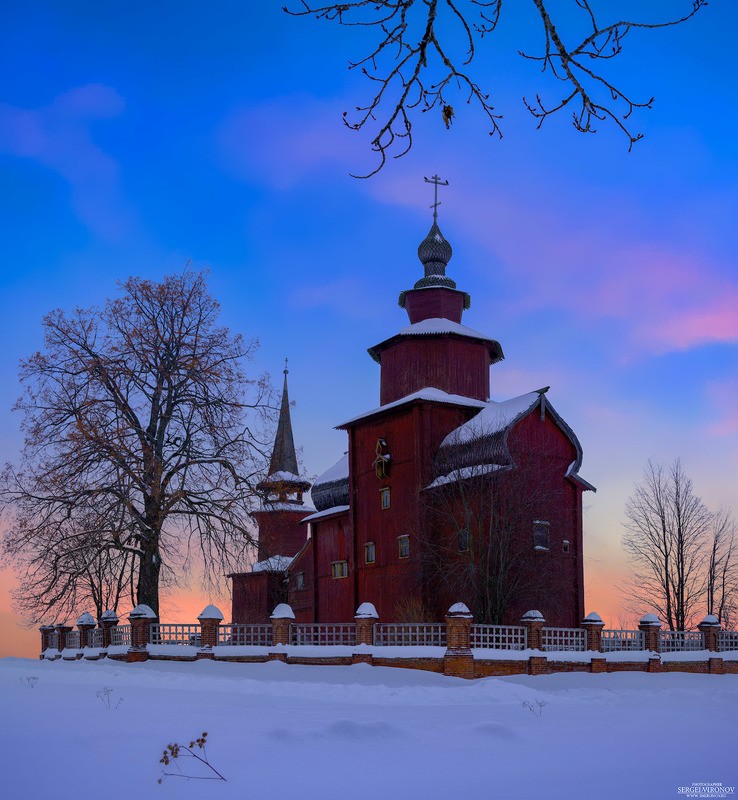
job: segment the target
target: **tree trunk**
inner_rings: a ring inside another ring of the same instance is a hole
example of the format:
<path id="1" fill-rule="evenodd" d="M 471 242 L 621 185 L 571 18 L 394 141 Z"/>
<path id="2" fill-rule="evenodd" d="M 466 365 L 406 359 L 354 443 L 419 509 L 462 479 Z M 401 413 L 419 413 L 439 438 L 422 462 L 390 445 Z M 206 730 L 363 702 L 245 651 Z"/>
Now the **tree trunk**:
<path id="1" fill-rule="evenodd" d="M 137 590 L 137 603 L 147 605 L 155 612 L 158 618 L 159 612 L 159 579 L 161 564 L 160 556 L 156 550 L 151 551 L 147 549 L 141 555 L 139 561 L 139 570 Z"/>

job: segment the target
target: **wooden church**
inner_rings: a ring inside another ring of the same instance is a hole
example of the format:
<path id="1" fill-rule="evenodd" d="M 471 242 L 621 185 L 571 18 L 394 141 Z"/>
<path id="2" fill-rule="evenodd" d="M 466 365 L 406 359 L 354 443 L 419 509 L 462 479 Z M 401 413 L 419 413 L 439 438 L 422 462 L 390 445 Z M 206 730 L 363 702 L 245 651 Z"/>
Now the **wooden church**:
<path id="1" fill-rule="evenodd" d="M 437 202 L 433 224 L 417 250 L 425 274 L 399 296 L 410 323 L 368 350 L 380 367 L 380 405 L 336 426 L 347 433 L 347 452 L 311 486 L 298 474 L 285 373 L 281 407 L 269 474 L 259 486 L 264 498 L 256 516 L 259 532 L 258 559 L 249 573 L 233 574 L 233 622 L 264 622 L 278 602 L 289 602 L 298 622 L 350 622 L 361 602 L 373 603 L 383 621 L 440 621 L 452 602 L 466 602 L 479 622 L 516 623 L 527 610 L 539 609 L 550 625 L 577 626 L 584 614 L 582 534 L 582 494 L 594 488 L 578 475 L 583 455 L 580 442 L 549 401 L 546 388 L 503 401 L 490 400 L 490 368 L 504 357 L 500 342 L 461 323 L 471 298 L 445 273 L 453 252 L 437 223 Z M 314 508 L 304 501 L 309 489 Z"/>

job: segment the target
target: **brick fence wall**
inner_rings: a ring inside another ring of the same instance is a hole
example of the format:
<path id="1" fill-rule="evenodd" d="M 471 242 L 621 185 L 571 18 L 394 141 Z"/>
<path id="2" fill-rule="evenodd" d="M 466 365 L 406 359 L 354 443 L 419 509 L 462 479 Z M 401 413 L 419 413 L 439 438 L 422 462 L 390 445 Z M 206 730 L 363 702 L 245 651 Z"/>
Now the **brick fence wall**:
<path id="1" fill-rule="evenodd" d="M 148 606 L 137 606 L 129 615 L 130 626 L 120 626 L 116 613 L 107 611 L 96 625 L 90 614 L 83 614 L 78 621 L 79 638 L 68 625 L 49 625 L 41 627 L 41 658 L 66 660 L 106 658 L 131 662 L 155 659 L 190 661 L 201 659 L 248 662 L 283 661 L 290 664 L 347 665 L 359 663 L 426 670 L 462 678 L 577 671 L 596 673 L 628 671 L 738 674 L 738 633 L 722 632 L 716 618 L 707 616 L 693 633 L 663 631 L 656 615 L 646 615 L 634 631 L 606 631 L 598 614 L 589 614 L 577 629 L 547 628 L 540 612 L 531 611 L 524 615 L 519 626 L 474 625 L 472 616 L 463 604 L 452 605 L 443 624 L 383 624 L 381 638 L 377 634 L 379 619 L 372 604 L 363 603 L 352 624 L 295 625 L 292 609 L 284 603 L 275 608 L 269 625 L 224 625 L 222 612 L 209 605 L 198 618 L 199 625 L 162 625 Z M 79 646 L 68 647 L 67 640 Z"/>

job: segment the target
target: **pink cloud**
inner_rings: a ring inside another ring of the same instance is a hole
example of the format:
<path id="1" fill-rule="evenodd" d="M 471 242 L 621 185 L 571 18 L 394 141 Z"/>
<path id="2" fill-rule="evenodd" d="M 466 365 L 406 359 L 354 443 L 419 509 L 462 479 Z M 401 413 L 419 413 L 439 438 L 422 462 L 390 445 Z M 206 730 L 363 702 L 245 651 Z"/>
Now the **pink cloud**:
<path id="1" fill-rule="evenodd" d="M 0 151 L 18 157 L 33 159 L 62 176 L 71 187 L 71 205 L 80 220 L 99 235 L 107 239 L 119 240 L 128 228 L 130 214 L 123 206 L 118 193 L 118 168 L 116 162 L 92 141 L 89 128 L 94 121 L 114 117 L 122 113 L 124 102 L 114 89 L 103 85 L 93 84 L 73 89 L 57 97 L 50 105 L 37 109 L 23 109 L 0 103 Z"/>
<path id="2" fill-rule="evenodd" d="M 454 224 L 483 245 L 521 285 L 515 310 L 557 309 L 566 311 L 585 321 L 607 318 L 621 322 L 632 348 L 657 353 L 687 349 L 712 342 L 738 342 L 738 283 L 722 276 L 727 270 L 699 248 L 685 249 L 668 242 L 652 240 L 629 232 L 630 208 L 613 200 L 604 214 L 595 199 L 589 207 L 558 206 L 544 189 L 537 193 L 479 186 L 476 178 L 463 177 L 455 181 L 456 196 L 464 198 L 463 203 L 448 204 L 443 212 Z M 427 196 L 416 175 L 395 175 L 372 187 L 377 198 L 410 208 L 422 207 Z M 572 234 L 572 216 L 579 226 Z M 457 166 L 457 171 L 463 175 L 468 170 Z"/>

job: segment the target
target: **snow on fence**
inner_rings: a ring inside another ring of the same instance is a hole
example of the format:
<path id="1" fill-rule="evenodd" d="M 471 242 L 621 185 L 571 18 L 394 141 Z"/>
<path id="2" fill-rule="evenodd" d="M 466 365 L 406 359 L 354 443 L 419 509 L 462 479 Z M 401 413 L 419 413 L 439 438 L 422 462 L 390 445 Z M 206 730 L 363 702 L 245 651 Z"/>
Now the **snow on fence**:
<path id="1" fill-rule="evenodd" d="M 95 648 L 103 648 L 103 630 L 98 628 L 89 630 L 87 636 L 87 646 Z"/>
<path id="2" fill-rule="evenodd" d="M 738 631 L 720 631 L 718 637 L 718 650 L 721 651 L 738 650 Z"/>
<path id="3" fill-rule="evenodd" d="M 387 623 L 374 625 L 374 646 L 438 646 L 445 647 L 447 643 L 446 638 L 446 623 L 410 623 L 398 624 Z"/>
<path id="4" fill-rule="evenodd" d="M 520 650 L 527 648 L 527 628 L 520 626 L 509 626 L 476 624 L 471 626 L 471 648 L 503 649 Z"/>
<path id="5" fill-rule="evenodd" d="M 119 625 L 111 628 L 111 645 L 131 645 L 131 625 Z"/>
<path id="6" fill-rule="evenodd" d="M 694 651 L 704 650 L 703 634 L 698 631 L 672 631 L 668 630 L 659 632 L 659 648 L 661 652 Z"/>
<path id="7" fill-rule="evenodd" d="M 65 646 L 69 649 L 79 649 L 80 645 L 80 633 L 77 629 L 77 631 L 68 631 L 66 635 L 66 641 Z"/>
<path id="8" fill-rule="evenodd" d="M 586 633 L 584 629 L 578 628 L 565 628 L 549 627 L 542 629 L 542 650 L 547 651 L 582 651 L 586 650 Z"/>
<path id="9" fill-rule="evenodd" d="M 268 647 L 272 645 L 272 624 L 230 624 L 230 625 L 219 625 L 218 645 L 249 646 L 261 646 Z"/>
<path id="10" fill-rule="evenodd" d="M 150 642 L 155 645 L 170 644 L 191 645 L 200 646 L 201 642 L 201 629 L 199 624 L 168 624 L 152 623 L 150 626 Z"/>
<path id="11" fill-rule="evenodd" d="M 352 646 L 357 643 L 356 623 L 321 624 L 317 623 L 310 624 L 290 624 L 290 644 L 295 645 L 341 645 Z"/>
<path id="12" fill-rule="evenodd" d="M 645 635 L 643 631 L 639 630 L 609 629 L 603 629 L 601 632 L 601 650 L 604 652 L 627 651 L 640 651 L 645 649 Z"/>

